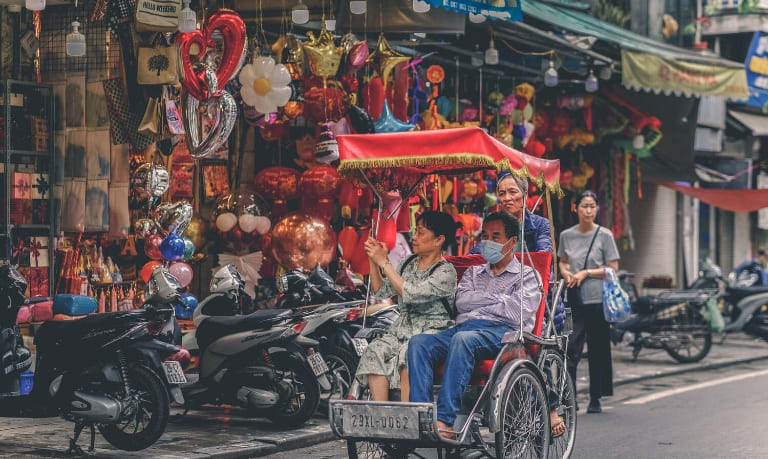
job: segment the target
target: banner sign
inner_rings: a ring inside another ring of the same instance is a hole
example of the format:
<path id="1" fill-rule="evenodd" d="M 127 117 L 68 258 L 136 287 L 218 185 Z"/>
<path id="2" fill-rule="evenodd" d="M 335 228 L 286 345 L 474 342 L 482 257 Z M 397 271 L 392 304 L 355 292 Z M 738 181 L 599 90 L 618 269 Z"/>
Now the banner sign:
<path id="1" fill-rule="evenodd" d="M 494 19 L 518 22 L 523 21 L 521 5 L 520 2 L 525 0 L 426 0 L 430 5 L 447 9 L 461 13 L 482 15 Z"/>
<path id="2" fill-rule="evenodd" d="M 745 70 L 740 67 L 729 67 L 721 65 L 667 59 L 654 54 L 626 50 L 622 48 L 622 85 L 637 89 L 650 89 L 657 92 L 705 96 L 703 95 L 720 96 L 742 100 L 747 99 L 748 91 Z"/>
<path id="3" fill-rule="evenodd" d="M 756 31 L 753 36 L 745 63 L 747 78 L 747 83 L 749 87 L 749 99 L 744 104 L 761 109 L 763 113 L 768 114 L 768 35 L 764 32 Z"/>

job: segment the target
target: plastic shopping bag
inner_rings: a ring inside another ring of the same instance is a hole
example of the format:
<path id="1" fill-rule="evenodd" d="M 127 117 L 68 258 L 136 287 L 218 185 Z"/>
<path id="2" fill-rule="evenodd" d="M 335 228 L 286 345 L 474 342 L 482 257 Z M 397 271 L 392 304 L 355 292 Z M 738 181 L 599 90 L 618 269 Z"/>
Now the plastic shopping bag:
<path id="1" fill-rule="evenodd" d="M 710 323 L 711 330 L 714 332 L 720 332 L 725 328 L 725 323 L 720 310 L 718 306 L 718 302 L 716 297 L 712 297 L 707 300 L 706 305 Z"/>
<path id="2" fill-rule="evenodd" d="M 618 279 L 614 270 L 605 266 L 605 273 L 603 293 L 603 308 L 604 316 L 607 322 L 612 323 L 622 322 L 628 319 L 631 315 L 631 305 L 629 295 L 620 286 Z"/>

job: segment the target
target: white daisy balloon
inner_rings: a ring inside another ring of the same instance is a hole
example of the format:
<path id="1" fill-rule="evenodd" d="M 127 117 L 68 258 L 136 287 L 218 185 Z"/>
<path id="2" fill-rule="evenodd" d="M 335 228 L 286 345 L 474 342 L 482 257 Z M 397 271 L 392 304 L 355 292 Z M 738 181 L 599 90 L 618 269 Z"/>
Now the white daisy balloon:
<path id="1" fill-rule="evenodd" d="M 291 77 L 289 70 L 283 64 L 276 64 L 272 57 L 259 56 L 250 64 L 243 66 L 238 77 L 242 86 L 240 93 L 244 102 L 262 113 L 269 114 L 277 111 L 278 107 L 285 105 L 290 99 L 292 91 L 290 87 Z"/>

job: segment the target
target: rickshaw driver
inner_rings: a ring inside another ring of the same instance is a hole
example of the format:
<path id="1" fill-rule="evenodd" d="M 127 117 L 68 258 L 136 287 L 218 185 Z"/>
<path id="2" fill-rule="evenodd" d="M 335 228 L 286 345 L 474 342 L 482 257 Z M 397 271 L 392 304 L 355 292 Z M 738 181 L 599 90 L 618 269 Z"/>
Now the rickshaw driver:
<path id="1" fill-rule="evenodd" d="M 455 326 L 436 334 L 422 334 L 412 337 L 408 347 L 407 356 L 411 402 L 432 402 L 433 368 L 445 362 L 445 367 L 437 404 L 437 425 L 441 435 L 447 438 L 454 438 L 453 424 L 460 406 L 462 397 L 472 374 L 476 361 L 495 358 L 502 348 L 502 337 L 509 331 L 518 330 L 522 323 L 523 330 L 531 332 L 542 295 L 534 269 L 527 266 L 523 267 L 513 254 L 519 232 L 519 221 L 507 212 L 495 212 L 486 217 L 483 224 L 481 254 L 488 263 L 471 267 L 465 272 L 458 287 L 456 297 L 457 318 Z M 563 427 L 562 420 L 554 409 L 552 426 Z M 522 281 L 523 293 L 522 318 L 520 304 L 520 272 L 523 268 Z"/>

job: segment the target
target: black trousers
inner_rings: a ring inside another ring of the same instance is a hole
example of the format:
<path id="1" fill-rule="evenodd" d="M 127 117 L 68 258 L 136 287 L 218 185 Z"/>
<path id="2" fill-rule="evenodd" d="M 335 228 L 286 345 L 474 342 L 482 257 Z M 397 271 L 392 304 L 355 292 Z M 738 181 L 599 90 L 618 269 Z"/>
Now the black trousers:
<path id="1" fill-rule="evenodd" d="M 609 324 L 605 321 L 602 304 L 588 304 L 573 307 L 573 332 L 570 338 L 567 351 L 568 363 L 568 369 L 574 384 L 574 390 L 576 390 L 576 371 L 583 352 L 584 343 L 587 343 L 588 348 L 590 395 L 592 399 L 613 395 L 613 382 Z"/>

